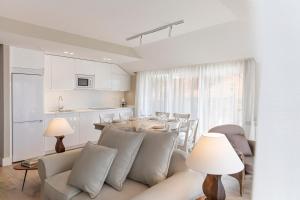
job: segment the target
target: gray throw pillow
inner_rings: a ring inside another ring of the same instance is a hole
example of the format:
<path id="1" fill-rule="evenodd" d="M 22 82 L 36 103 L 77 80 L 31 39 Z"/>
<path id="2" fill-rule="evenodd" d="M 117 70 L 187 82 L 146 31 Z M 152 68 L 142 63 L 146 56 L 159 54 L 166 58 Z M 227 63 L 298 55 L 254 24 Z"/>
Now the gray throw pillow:
<path id="1" fill-rule="evenodd" d="M 119 191 L 122 190 L 123 184 L 126 179 L 129 172 L 142 142 L 145 134 L 143 133 L 139 133 L 130 131 L 126 131 L 111 127 L 103 129 L 101 137 L 98 143 L 101 145 L 117 149 L 118 153 L 114 161 L 113 162 L 106 179 L 106 183 L 107 183 Z"/>
<path id="2" fill-rule="evenodd" d="M 141 146 L 138 154 L 133 164 L 130 172 L 128 176 L 129 178 L 147 185 L 152 186 L 164 180 L 167 176 L 171 158 L 176 142 L 177 137 L 177 133 L 163 132 L 147 132 L 146 136 L 145 136 Z"/>
<path id="3" fill-rule="evenodd" d="M 117 150 L 115 149 L 93 144 L 89 142 L 85 146 L 81 153 L 79 158 L 75 162 L 68 180 L 68 184 L 82 190 L 83 191 L 88 193 L 91 198 L 95 198 L 99 193 L 102 187 L 107 175 L 113 161 L 117 154 Z"/>

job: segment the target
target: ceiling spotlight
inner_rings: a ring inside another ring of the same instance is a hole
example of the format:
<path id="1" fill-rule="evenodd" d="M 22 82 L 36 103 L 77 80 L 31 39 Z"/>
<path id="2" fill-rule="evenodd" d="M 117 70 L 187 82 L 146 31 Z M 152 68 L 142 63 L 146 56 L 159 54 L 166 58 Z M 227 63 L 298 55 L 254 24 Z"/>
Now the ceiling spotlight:
<path id="1" fill-rule="evenodd" d="M 74 55 L 74 53 L 72 52 L 68 53 L 71 55 Z"/>
<path id="2" fill-rule="evenodd" d="M 109 58 L 103 58 L 104 61 L 111 61 L 113 59 Z"/>
<path id="3" fill-rule="evenodd" d="M 69 54 L 69 52 L 68 51 L 64 51 L 65 54 Z"/>

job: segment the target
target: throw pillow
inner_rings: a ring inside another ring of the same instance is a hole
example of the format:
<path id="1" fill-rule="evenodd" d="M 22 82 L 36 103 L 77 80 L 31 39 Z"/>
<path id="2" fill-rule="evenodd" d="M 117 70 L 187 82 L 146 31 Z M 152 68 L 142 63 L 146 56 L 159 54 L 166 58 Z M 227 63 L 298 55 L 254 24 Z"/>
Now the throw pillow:
<path id="1" fill-rule="evenodd" d="M 106 183 L 107 183 L 119 191 L 122 190 L 123 184 L 126 179 L 129 172 L 131 168 L 144 137 L 145 134 L 129 131 L 122 130 L 117 128 L 110 127 L 103 129 L 101 137 L 98 143 L 101 145 L 117 149 L 118 153 L 114 161 L 113 162 L 106 179 Z"/>
<path id="2" fill-rule="evenodd" d="M 177 133 L 167 132 L 147 132 L 131 170 L 128 177 L 136 181 L 140 182 L 149 186 L 152 186 L 166 179 L 172 154 L 175 146 L 177 137 Z"/>
<path id="3" fill-rule="evenodd" d="M 249 144 L 248 141 L 244 135 L 240 134 L 226 134 L 227 137 L 229 141 L 232 145 L 234 149 L 238 150 L 239 152 L 243 153 L 243 155 L 247 156 L 251 156 L 253 155 Z"/>
<path id="4" fill-rule="evenodd" d="M 109 170 L 114 159 L 117 154 L 117 150 L 102 146 L 93 144 L 89 142 L 85 146 L 81 153 L 79 158 L 75 162 L 68 180 L 68 184 L 82 190 L 83 191 L 88 193 L 91 198 L 95 198 L 99 193 L 102 187 Z"/>

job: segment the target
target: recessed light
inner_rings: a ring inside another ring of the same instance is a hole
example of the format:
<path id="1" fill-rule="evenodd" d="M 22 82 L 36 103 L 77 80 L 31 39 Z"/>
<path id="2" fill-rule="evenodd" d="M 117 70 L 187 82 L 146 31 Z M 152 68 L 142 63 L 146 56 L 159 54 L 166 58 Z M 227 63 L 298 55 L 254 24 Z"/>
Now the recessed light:
<path id="1" fill-rule="evenodd" d="M 111 61 L 113 59 L 109 58 L 103 58 L 104 61 Z"/>
<path id="2" fill-rule="evenodd" d="M 64 51 L 65 54 L 69 54 L 69 52 L 68 51 Z"/>
<path id="3" fill-rule="evenodd" d="M 71 52 L 68 54 L 72 55 L 75 53 Z"/>

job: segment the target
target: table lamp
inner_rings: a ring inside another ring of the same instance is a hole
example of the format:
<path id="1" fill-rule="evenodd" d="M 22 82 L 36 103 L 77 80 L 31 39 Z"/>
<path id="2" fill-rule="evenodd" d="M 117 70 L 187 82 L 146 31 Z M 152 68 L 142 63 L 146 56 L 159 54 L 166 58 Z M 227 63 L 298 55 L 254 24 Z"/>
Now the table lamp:
<path id="1" fill-rule="evenodd" d="M 244 165 L 233 148 L 224 134 L 216 133 L 208 133 L 201 136 L 195 147 L 191 153 L 188 157 L 186 162 L 188 167 L 194 170 L 199 172 L 206 173 L 207 175 L 203 183 L 202 188 L 207 200 L 225 200 L 226 196 L 225 192 L 224 187 L 221 181 L 221 176 L 225 174 L 231 174 L 239 172 L 244 169 Z"/>
<path id="2" fill-rule="evenodd" d="M 49 123 L 44 135 L 49 137 L 53 136 L 57 138 L 57 143 L 56 141 L 55 149 L 57 153 L 65 152 L 65 148 L 63 142 L 62 142 L 65 135 L 73 134 L 74 132 L 67 120 L 63 118 L 53 118 Z"/>

